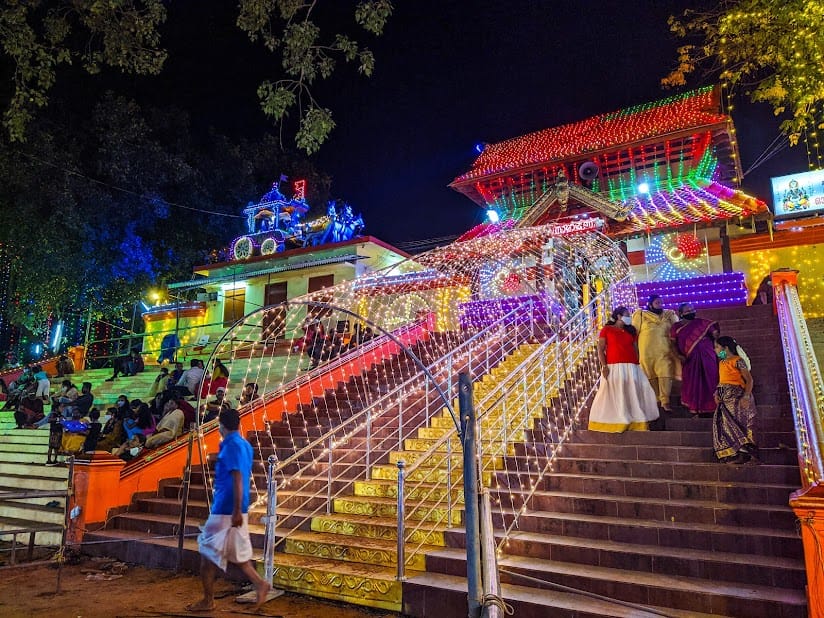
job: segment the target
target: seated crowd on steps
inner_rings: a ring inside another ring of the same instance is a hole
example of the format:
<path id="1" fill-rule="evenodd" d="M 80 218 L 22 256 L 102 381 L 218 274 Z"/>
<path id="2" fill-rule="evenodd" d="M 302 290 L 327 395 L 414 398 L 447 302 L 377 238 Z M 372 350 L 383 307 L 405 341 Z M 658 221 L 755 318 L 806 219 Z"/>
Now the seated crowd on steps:
<path id="1" fill-rule="evenodd" d="M 754 441 L 756 413 L 752 392 L 753 382 L 749 360 L 734 338 L 721 336 L 718 322 L 697 317 L 693 303 L 681 303 L 677 312 L 664 309 L 661 297 L 653 294 L 646 305 L 632 313 L 624 306 L 615 308 L 607 324 L 599 333 L 598 352 L 603 377 L 591 406 L 589 430 L 613 433 L 635 430 L 645 430 L 665 425 L 664 413 L 673 413 L 670 396 L 673 379 L 681 379 L 681 402 L 695 418 L 703 415 L 712 416 L 714 449 L 719 460 L 726 463 L 757 463 L 757 446 Z"/>
<path id="2" fill-rule="evenodd" d="M 58 465 L 57 455 L 80 455 L 103 450 L 128 461 L 139 457 L 145 452 L 171 442 L 187 432 L 197 422 L 205 423 L 217 418 L 221 410 L 231 407 L 227 392 L 229 371 L 221 361 L 216 359 L 211 374 L 205 370 L 203 360 L 193 359 L 188 370 L 184 370 L 182 363 L 176 363 L 172 372 L 166 366 L 161 367 L 144 401 L 138 397 L 130 401 L 126 395 L 120 395 L 113 406 L 106 409 L 105 413 L 93 405 L 95 400 L 91 382 L 83 382 L 80 390 L 68 379 L 64 379 L 59 390 L 52 395 L 43 383 L 50 378 L 37 366 L 24 370 L 19 379 L 9 385 L 4 409 L 13 409 L 17 428 L 49 429 L 50 433 L 46 465 Z M 115 374 L 107 382 L 113 381 L 122 370 L 124 376 L 135 376 L 138 365 L 132 355 L 115 361 Z M 240 406 L 260 397 L 257 384 L 248 382 L 237 397 Z M 199 396 L 203 403 L 198 412 L 191 402 Z M 50 401 L 51 409 L 47 412 L 44 405 Z"/>

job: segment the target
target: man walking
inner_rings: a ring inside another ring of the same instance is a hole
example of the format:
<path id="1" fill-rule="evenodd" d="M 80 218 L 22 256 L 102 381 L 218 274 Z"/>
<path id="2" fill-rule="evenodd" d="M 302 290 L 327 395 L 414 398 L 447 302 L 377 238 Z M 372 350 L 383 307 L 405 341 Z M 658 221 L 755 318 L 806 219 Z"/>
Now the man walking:
<path id="1" fill-rule="evenodd" d="M 204 594 L 201 600 L 186 607 L 189 612 L 206 612 L 214 609 L 214 585 L 219 569 L 225 571 L 228 562 L 236 563 L 255 587 L 258 607 L 267 599 L 271 585 L 259 576 L 252 564 L 252 549 L 248 527 L 249 490 L 253 452 L 251 445 L 239 433 L 240 421 L 238 411 L 225 407 L 219 414 L 219 429 L 222 439 L 215 469 L 214 494 L 211 512 L 198 538 L 199 549 L 201 556 L 201 577 Z"/>

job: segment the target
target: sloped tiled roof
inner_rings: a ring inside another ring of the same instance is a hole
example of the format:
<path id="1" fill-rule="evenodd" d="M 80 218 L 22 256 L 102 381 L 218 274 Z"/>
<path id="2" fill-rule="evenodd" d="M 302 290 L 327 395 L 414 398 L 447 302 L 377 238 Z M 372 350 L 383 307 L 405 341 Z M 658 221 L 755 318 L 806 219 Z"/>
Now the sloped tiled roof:
<path id="1" fill-rule="evenodd" d="M 486 146 L 469 171 L 455 179 L 451 185 L 457 185 L 487 176 L 574 157 L 617 148 L 623 145 L 682 131 L 726 123 L 729 117 L 721 112 L 717 93 L 711 86 L 669 98 L 599 115 L 582 121 L 546 129 Z"/>
<path id="2" fill-rule="evenodd" d="M 632 199 L 633 207 L 626 220 L 621 222 L 608 220 L 608 227 L 605 233 L 612 237 L 622 237 L 659 229 L 676 229 L 683 226 L 698 224 L 707 224 L 713 221 L 763 214 L 769 212 L 766 203 L 739 190 L 732 189 L 717 182 L 698 179 L 688 181 L 670 191 L 660 191 L 650 196 L 638 196 Z M 488 235 L 496 232 L 512 220 L 493 225 L 489 224 L 476 226 L 464 234 L 459 240 Z M 537 221 L 536 225 L 549 223 L 551 219 L 545 217 Z"/>

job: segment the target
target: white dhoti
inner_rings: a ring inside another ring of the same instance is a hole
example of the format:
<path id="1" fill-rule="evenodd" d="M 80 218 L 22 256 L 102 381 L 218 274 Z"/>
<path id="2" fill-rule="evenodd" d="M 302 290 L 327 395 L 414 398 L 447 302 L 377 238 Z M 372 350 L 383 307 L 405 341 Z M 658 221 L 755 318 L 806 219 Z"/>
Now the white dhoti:
<path id="1" fill-rule="evenodd" d="M 226 571 L 228 562 L 237 563 L 243 563 L 252 559 L 253 555 L 248 525 L 248 514 L 243 514 L 243 522 L 241 526 L 232 527 L 232 515 L 210 514 L 206 522 L 201 528 L 201 532 L 198 538 L 199 553 L 218 566 L 221 570 Z"/>

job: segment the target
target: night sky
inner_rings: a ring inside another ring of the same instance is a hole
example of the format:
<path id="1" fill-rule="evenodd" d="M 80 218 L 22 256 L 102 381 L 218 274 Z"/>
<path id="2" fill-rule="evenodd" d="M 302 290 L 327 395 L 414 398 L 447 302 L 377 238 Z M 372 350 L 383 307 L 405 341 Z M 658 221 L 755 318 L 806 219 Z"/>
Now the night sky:
<path id="1" fill-rule="evenodd" d="M 363 35 L 376 57 L 376 72 L 370 79 L 358 75 L 353 66 L 341 65 L 332 80 L 314 89 L 320 103 L 332 109 L 338 126 L 315 159 L 319 168 L 333 176 L 332 195 L 347 200 L 364 215 L 369 233 L 392 243 L 459 234 L 484 218 L 479 206 L 445 186 L 472 164 L 475 143 L 496 141 L 668 96 L 658 83 L 675 62 L 675 49 L 680 43 L 668 33 L 667 18 L 690 4 L 671 0 L 585 0 L 568 2 L 512 0 L 396 0 L 394 13 L 382 38 Z M 163 40 L 172 53 L 162 76 L 129 81 L 137 97 L 159 105 L 175 104 L 191 112 L 196 122 L 237 136 L 275 130 L 259 109 L 255 92 L 258 82 L 276 75 L 277 59 L 251 44 L 235 25 L 235 3 L 224 0 L 176 0 L 171 3 Z M 778 134 L 778 123 L 767 106 L 737 101 L 734 113 L 744 170 Z M 800 145 L 777 156 L 745 178 L 744 189 L 770 202 L 769 177 L 807 169 L 806 150 Z M 351 3 L 325 0 L 328 20 L 351 19 Z M 712 83 L 710 78 L 695 77 L 691 87 Z M 273 181 L 280 171 L 272 169 Z"/>

